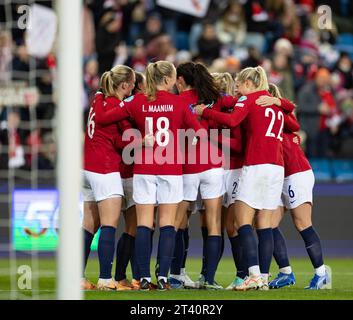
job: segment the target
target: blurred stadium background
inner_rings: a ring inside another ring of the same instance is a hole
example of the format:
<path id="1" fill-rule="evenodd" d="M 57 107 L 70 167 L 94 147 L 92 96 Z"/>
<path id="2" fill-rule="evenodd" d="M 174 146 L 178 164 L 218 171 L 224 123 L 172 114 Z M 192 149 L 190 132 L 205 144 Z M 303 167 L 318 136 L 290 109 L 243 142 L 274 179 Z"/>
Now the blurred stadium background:
<path id="1" fill-rule="evenodd" d="M 82 41 L 83 49 L 82 66 L 83 76 L 81 105 L 70 106 L 80 109 L 85 124 L 91 101 L 98 86 L 100 74 L 116 64 L 127 64 L 142 73 L 149 61 L 168 60 L 176 64 L 189 60 L 202 61 L 214 72 L 230 72 L 233 76 L 243 67 L 260 65 L 265 67 L 270 81 L 279 85 L 285 96 L 297 103 L 297 115 L 301 125 L 301 141 L 313 167 L 316 177 L 314 213 L 314 222 L 323 240 L 324 253 L 329 257 L 353 257 L 353 20 L 353 1 L 343 0 L 233 0 L 205 1 L 131 0 L 87 0 L 83 2 L 82 15 L 83 20 Z M 57 246 L 58 197 L 56 176 L 57 138 L 55 131 L 57 123 L 57 29 L 60 22 L 56 14 L 56 0 L 0 0 L 0 260 L 9 262 L 1 264 L 0 276 L 9 275 L 10 288 L 16 291 L 18 274 L 15 260 L 20 259 L 38 271 L 39 257 L 53 257 Z M 301 241 L 288 218 L 283 223 L 283 231 L 287 237 L 290 255 L 303 258 L 306 253 Z M 190 256 L 201 256 L 201 237 L 197 214 L 191 218 L 191 238 Z M 34 20 L 40 28 L 23 28 L 22 24 L 28 22 L 24 5 L 31 6 Z M 326 10 L 327 19 L 322 21 L 322 5 L 327 5 L 332 14 Z M 231 256 L 227 240 L 225 255 Z M 10 297 L 19 298 L 19 293 L 15 292 Z M 36 278 L 38 283 L 41 275 L 37 271 Z"/>

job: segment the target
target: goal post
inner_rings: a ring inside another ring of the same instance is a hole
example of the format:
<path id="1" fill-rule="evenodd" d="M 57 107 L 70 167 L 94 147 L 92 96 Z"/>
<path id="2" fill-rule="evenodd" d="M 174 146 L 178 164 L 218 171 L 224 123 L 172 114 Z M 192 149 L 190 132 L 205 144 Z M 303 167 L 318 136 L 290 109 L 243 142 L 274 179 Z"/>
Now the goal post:
<path id="1" fill-rule="evenodd" d="M 82 274 L 83 257 L 82 244 L 83 243 L 80 220 L 79 207 L 81 180 L 82 152 L 82 38 L 82 0 L 61 0 L 56 2 L 59 22 L 58 45 L 57 51 L 58 55 L 58 92 L 57 121 L 58 155 L 57 178 L 60 199 L 59 222 L 58 270 L 57 293 L 57 298 L 63 300 L 81 300 L 83 296 L 80 286 Z"/>

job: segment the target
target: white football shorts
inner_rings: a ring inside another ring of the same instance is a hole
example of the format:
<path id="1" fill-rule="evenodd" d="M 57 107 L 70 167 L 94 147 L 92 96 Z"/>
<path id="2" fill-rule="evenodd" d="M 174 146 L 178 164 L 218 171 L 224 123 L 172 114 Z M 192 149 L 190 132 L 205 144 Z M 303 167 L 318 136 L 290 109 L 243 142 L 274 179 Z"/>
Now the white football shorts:
<path id="1" fill-rule="evenodd" d="M 244 202 L 254 209 L 263 210 L 261 209 L 274 210 L 277 208 L 280 201 L 284 180 L 284 168 L 281 166 L 269 164 L 259 164 L 261 165 L 243 166 L 239 179 L 238 187 L 236 193 L 235 200 L 239 200 Z"/>
<path id="2" fill-rule="evenodd" d="M 233 169 L 231 170 L 225 170 L 225 187 L 226 193 L 224 194 L 223 201 L 222 205 L 227 208 L 232 204 L 234 203 L 239 181 L 239 179 L 242 169 Z"/>
<path id="3" fill-rule="evenodd" d="M 83 173 L 83 186 L 82 190 L 83 196 L 84 201 L 94 201 L 96 202 L 108 199 L 114 197 L 122 197 L 124 194 L 122 184 L 122 180 L 119 172 L 116 172 L 104 174 L 97 173 L 84 170 Z"/>
<path id="4" fill-rule="evenodd" d="M 288 209 L 293 209 L 299 206 L 304 203 L 313 203 L 313 188 L 315 183 L 315 179 L 314 174 L 312 170 L 307 170 L 307 171 L 296 173 L 285 178 L 282 191 L 282 206 L 284 205 Z"/>
<path id="5" fill-rule="evenodd" d="M 178 203 L 183 200 L 183 179 L 182 175 L 154 175 L 134 174 L 133 181 L 133 199 L 136 204 L 169 204 Z"/>
<path id="6" fill-rule="evenodd" d="M 133 199 L 133 178 L 128 178 L 126 179 L 122 179 L 122 183 L 124 192 L 124 200 L 122 206 L 122 210 L 127 210 L 133 206 L 135 205 L 135 203 Z"/>
<path id="7" fill-rule="evenodd" d="M 184 200 L 187 201 L 193 201 L 197 200 L 198 194 L 200 191 L 201 199 L 212 199 L 217 198 L 224 195 L 225 191 L 224 182 L 224 168 L 215 168 L 200 173 L 192 174 L 183 174 Z"/>

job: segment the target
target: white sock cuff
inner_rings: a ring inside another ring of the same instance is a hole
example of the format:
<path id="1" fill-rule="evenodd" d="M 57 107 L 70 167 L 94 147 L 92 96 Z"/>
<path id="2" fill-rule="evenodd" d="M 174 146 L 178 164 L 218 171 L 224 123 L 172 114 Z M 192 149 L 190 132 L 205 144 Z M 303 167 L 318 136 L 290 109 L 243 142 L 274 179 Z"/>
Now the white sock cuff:
<path id="1" fill-rule="evenodd" d="M 319 276 L 320 276 L 320 277 L 325 275 L 326 270 L 325 265 L 323 265 L 315 269 L 315 273 Z"/>
<path id="2" fill-rule="evenodd" d="M 286 274 L 290 274 L 292 273 L 292 269 L 291 266 L 287 266 L 282 268 L 281 268 L 278 270 L 282 273 Z"/>
<path id="3" fill-rule="evenodd" d="M 249 267 L 249 275 L 260 276 L 261 274 L 259 265 L 257 265 Z"/>
<path id="4" fill-rule="evenodd" d="M 139 280 L 142 281 L 144 279 L 145 279 L 149 282 L 151 282 L 151 277 L 143 277 Z"/>
<path id="5" fill-rule="evenodd" d="M 163 279 L 166 283 L 167 281 L 167 277 L 159 276 L 158 277 L 158 281 Z"/>

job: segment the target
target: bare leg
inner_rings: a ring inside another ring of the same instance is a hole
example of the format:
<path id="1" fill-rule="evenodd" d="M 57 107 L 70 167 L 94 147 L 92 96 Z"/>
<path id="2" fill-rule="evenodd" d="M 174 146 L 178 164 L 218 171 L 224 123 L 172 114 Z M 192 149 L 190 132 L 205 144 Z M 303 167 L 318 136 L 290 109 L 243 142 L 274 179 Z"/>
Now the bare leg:
<path id="1" fill-rule="evenodd" d="M 97 231 L 99 227 L 100 223 L 99 213 L 97 203 L 93 201 L 89 201 L 89 202 L 85 201 L 84 204 L 84 213 L 82 225 L 84 229 L 94 235 Z"/>
<path id="2" fill-rule="evenodd" d="M 115 228 L 117 227 L 119 218 L 120 216 L 121 209 L 122 199 L 121 197 L 114 197 L 98 202 L 98 206 L 101 225 L 102 226 L 111 226 Z"/>
<path id="3" fill-rule="evenodd" d="M 178 204 L 178 206 L 175 221 L 175 223 L 174 224 L 176 229 L 181 229 L 181 226 L 184 220 L 184 223 L 186 218 L 187 220 L 187 212 L 190 203 L 187 201 L 183 201 Z"/>
<path id="4" fill-rule="evenodd" d="M 152 229 L 154 228 L 154 205 L 152 204 L 147 204 L 139 205 L 141 204 L 136 204 L 137 224 L 137 226 L 144 226 L 149 228 Z"/>
<path id="5" fill-rule="evenodd" d="M 225 222 L 225 226 L 227 234 L 229 238 L 235 237 L 237 235 L 237 231 L 238 227 L 235 220 L 235 207 L 233 203 L 232 205 L 228 207 L 226 211 Z"/>
<path id="6" fill-rule="evenodd" d="M 297 230 L 300 232 L 305 229 L 311 226 L 312 226 L 312 205 L 309 203 L 305 203 L 292 210 L 291 211 L 293 222 Z"/>
<path id="7" fill-rule="evenodd" d="M 255 213 L 255 209 L 252 208 L 244 202 L 242 201 L 237 200 L 234 204 L 235 219 L 235 223 L 241 228 L 243 226 L 248 224 L 252 226 L 254 218 Z"/>

